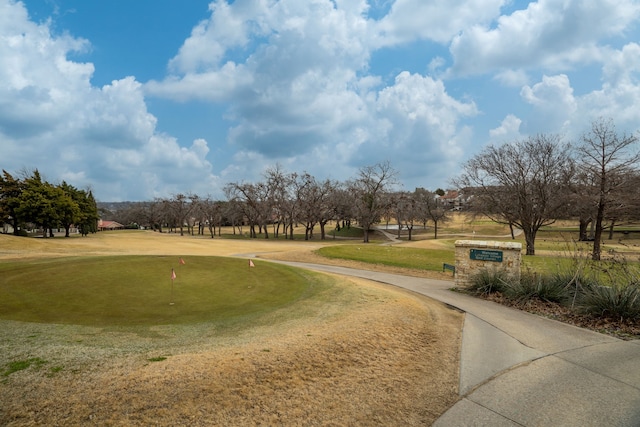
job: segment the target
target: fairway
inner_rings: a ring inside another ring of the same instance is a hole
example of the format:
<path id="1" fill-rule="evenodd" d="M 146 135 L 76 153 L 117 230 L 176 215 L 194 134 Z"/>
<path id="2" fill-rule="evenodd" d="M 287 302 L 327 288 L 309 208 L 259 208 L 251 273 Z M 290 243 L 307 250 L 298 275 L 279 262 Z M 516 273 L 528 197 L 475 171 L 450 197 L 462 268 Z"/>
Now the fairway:
<path id="1" fill-rule="evenodd" d="M 311 273 L 272 263 L 258 263 L 260 267 L 250 267 L 247 260 L 218 257 L 130 256 L 109 256 L 111 257 L 61 258 L 0 263 L 0 319 L 47 323 L 73 324 L 93 326 L 159 325 L 230 320 L 255 316 L 283 307 L 305 296 L 309 296 L 321 286 L 319 279 Z M 173 270 L 177 276 L 171 280 Z"/>
<path id="2" fill-rule="evenodd" d="M 456 401 L 462 314 L 416 294 L 361 279 L 315 273 L 265 260 L 269 258 L 294 261 L 325 260 L 313 251 L 337 243 L 255 239 L 227 239 L 138 231 L 121 231 L 80 237 L 45 239 L 0 235 L 0 425 L 296 425 L 302 422 L 319 425 L 335 424 L 336 419 L 348 425 L 427 425 Z"/>
<path id="3" fill-rule="evenodd" d="M 440 250 L 432 249 L 428 251 L 419 248 L 392 246 L 360 245 L 342 245 L 320 248 L 316 253 L 329 258 L 345 259 L 362 262 L 385 265 L 396 267 L 420 270 L 440 271 L 443 263 L 454 263 L 454 255 L 452 250 Z"/>

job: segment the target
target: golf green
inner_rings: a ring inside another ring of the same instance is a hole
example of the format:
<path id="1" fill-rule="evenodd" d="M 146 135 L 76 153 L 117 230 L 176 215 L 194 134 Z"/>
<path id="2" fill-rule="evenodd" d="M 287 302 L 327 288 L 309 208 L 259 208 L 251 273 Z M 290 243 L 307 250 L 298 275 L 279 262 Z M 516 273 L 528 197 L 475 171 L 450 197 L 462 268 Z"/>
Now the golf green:
<path id="1" fill-rule="evenodd" d="M 179 324 L 222 320 L 262 314 L 281 308 L 313 293 L 323 283 L 317 276 L 306 271 L 272 263 L 236 258 L 193 256 L 180 258 L 176 256 L 106 256 L 39 259 L 35 260 L 0 262 L 0 319 L 32 322 L 108 326 Z"/>

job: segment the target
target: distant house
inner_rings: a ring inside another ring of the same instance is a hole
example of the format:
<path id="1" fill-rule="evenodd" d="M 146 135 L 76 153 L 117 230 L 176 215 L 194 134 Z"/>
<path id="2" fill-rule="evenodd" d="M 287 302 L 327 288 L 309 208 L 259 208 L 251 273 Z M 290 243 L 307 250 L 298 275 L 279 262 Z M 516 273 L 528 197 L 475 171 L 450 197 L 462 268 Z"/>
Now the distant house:
<path id="1" fill-rule="evenodd" d="M 466 201 L 461 192 L 457 190 L 447 190 L 446 194 L 440 197 L 440 199 L 445 208 L 451 210 L 458 211 L 463 209 Z"/>
<path id="2" fill-rule="evenodd" d="M 118 230 L 123 229 L 126 227 L 125 226 L 115 221 L 105 220 L 99 219 L 98 222 L 98 230 L 101 231 Z"/>

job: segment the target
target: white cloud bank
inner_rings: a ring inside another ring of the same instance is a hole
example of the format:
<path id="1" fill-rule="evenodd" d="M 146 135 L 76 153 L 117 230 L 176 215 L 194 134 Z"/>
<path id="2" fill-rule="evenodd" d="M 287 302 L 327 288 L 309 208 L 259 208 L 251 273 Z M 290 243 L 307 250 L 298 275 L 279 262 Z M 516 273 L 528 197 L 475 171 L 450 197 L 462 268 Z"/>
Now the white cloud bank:
<path id="1" fill-rule="evenodd" d="M 0 138 L 2 149 L 2 167 L 12 173 L 25 169 L 38 168 L 51 181 L 65 180 L 81 188 L 90 186 L 101 200 L 144 199 L 185 190 L 185 182 L 190 182 L 188 189 L 201 190 L 210 189 L 215 182 L 211 165 L 206 158 L 208 149 L 206 141 L 195 141 L 190 148 L 181 147 L 173 137 L 156 133 L 156 119 L 147 109 L 141 84 L 132 77 L 126 77 L 99 88 L 92 86 L 90 80 L 95 68 L 92 64 L 75 62 L 68 59 L 69 54 L 89 49 L 89 42 L 79 38 L 52 35 L 48 23 L 37 24 L 31 21 L 24 6 L 12 1 L 0 0 Z"/>
<path id="2" fill-rule="evenodd" d="M 226 181 L 258 179 L 261 170 L 278 162 L 291 171 L 307 171 L 318 176 L 346 180 L 361 166 L 388 160 L 399 170 L 406 187 L 442 187 L 454 175 L 460 162 L 489 142 L 499 142 L 540 132 L 561 132 L 571 138 L 583 131 L 590 120 L 600 116 L 612 116 L 620 129 L 640 123 L 639 87 L 640 45 L 627 40 L 627 32 L 637 31 L 640 6 L 636 1 L 539 0 L 512 12 L 513 2 L 470 0 L 443 1 L 403 0 L 379 2 L 360 0 L 278 0 L 212 1 L 207 18 L 195 24 L 190 35 L 167 64 L 167 78 L 141 83 L 134 77 L 118 76 L 109 86 L 92 87 L 93 64 L 69 61 L 71 53 L 88 51 L 91 42 L 76 37 L 52 35 L 48 24 L 31 22 L 23 5 L 12 0 L 0 0 L 0 141 L 4 155 L 0 166 L 9 170 L 38 166 L 49 179 L 65 179 L 78 186 L 91 184 L 100 200 L 143 199 L 189 191 L 204 195 L 218 192 Z M 145 97 L 157 97 L 179 102 L 196 101 L 224 106 L 229 126 L 223 133 L 234 157 L 213 167 L 211 144 L 201 138 L 189 143 L 158 131 L 156 117 L 148 111 Z M 372 56 L 418 43 L 434 44 L 442 48 L 435 53 L 415 51 L 424 57 L 424 72 L 405 71 L 401 62 L 394 79 L 388 82 L 372 68 Z M 574 89 L 584 65 L 601 72 L 599 87 Z M 479 94 L 469 80 L 512 95 L 510 103 Z M 480 123 L 488 111 L 500 117 L 494 124 Z M 431 69 L 446 70 L 441 77 L 426 74 Z"/>

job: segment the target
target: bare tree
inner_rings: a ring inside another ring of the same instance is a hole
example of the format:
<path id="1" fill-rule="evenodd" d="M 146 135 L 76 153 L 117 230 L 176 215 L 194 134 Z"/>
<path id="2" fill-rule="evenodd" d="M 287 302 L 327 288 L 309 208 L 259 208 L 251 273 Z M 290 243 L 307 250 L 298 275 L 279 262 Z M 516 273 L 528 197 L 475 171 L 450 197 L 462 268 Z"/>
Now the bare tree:
<path id="1" fill-rule="evenodd" d="M 416 189 L 415 195 L 421 203 L 421 207 L 427 219 L 432 221 L 434 225 L 434 239 L 438 239 L 438 230 L 439 224 L 448 220 L 447 210 L 443 204 L 441 198 L 437 193 L 424 190 L 425 189 Z"/>
<path id="2" fill-rule="evenodd" d="M 321 229 L 321 239 L 325 239 L 325 226 L 329 220 L 333 219 L 335 211 L 331 203 L 331 197 L 333 194 L 334 185 L 329 179 L 319 183 L 313 176 L 305 172 L 301 177 L 301 185 L 299 185 L 299 217 L 301 222 L 305 224 L 305 240 L 313 239 L 313 232 L 316 224 L 320 225 Z"/>
<path id="3" fill-rule="evenodd" d="M 351 225 L 351 219 L 355 217 L 354 208 L 352 202 L 353 198 L 350 193 L 347 182 L 337 185 L 332 194 L 332 202 L 335 212 L 336 226 L 336 230 L 340 232 L 340 229 L 345 227 L 349 229 Z"/>
<path id="4" fill-rule="evenodd" d="M 636 135 L 618 134 L 611 119 L 600 119 L 593 122 L 590 132 L 583 134 L 582 143 L 577 149 L 579 156 L 581 169 L 587 176 L 592 177 L 595 186 L 592 190 L 597 196 L 597 205 L 594 222 L 595 230 L 593 241 L 592 260 L 600 260 L 603 225 L 608 209 L 611 209 L 615 197 L 629 188 L 629 181 L 640 160 L 640 155 L 636 144 L 638 140 Z"/>
<path id="5" fill-rule="evenodd" d="M 190 222 L 192 213 L 196 206 L 196 201 L 197 197 L 192 195 L 186 195 L 181 193 L 173 196 L 171 199 L 165 200 L 165 202 L 169 216 L 172 220 L 170 226 L 177 226 L 180 231 L 180 235 L 184 236 L 184 226 L 187 225 L 189 231 L 191 228 Z"/>
<path id="6" fill-rule="evenodd" d="M 419 215 L 420 209 L 419 200 L 415 197 L 415 193 L 403 192 L 394 193 L 393 202 L 394 209 L 390 211 L 397 221 L 398 225 L 398 239 L 401 235 L 401 229 L 406 228 L 408 235 L 408 240 L 412 240 L 412 235 L 415 222 L 419 220 L 420 214 Z"/>
<path id="7" fill-rule="evenodd" d="M 358 175 L 350 184 L 350 189 L 354 197 L 354 211 L 355 217 L 363 229 L 364 233 L 363 243 L 369 243 L 369 231 L 373 224 L 379 222 L 383 214 L 388 207 L 389 199 L 384 197 L 387 192 L 390 192 L 392 186 L 396 184 L 396 178 L 397 172 L 391 166 L 389 162 L 385 162 L 370 166 L 364 167 L 359 170 Z"/>
<path id="8" fill-rule="evenodd" d="M 455 181 L 459 188 L 468 188 L 473 196 L 473 207 L 490 217 L 495 222 L 514 225 L 522 229 L 525 236 L 527 255 L 535 255 L 535 238 L 540 227 L 551 224 L 567 209 L 567 202 L 563 196 L 563 192 L 574 172 L 569 145 L 562 142 L 559 135 L 538 135 L 524 140 L 498 146 L 490 146 L 463 165 L 464 173 Z"/>
<path id="9" fill-rule="evenodd" d="M 258 234 L 255 227 L 258 227 L 260 232 L 264 232 L 264 238 L 268 240 L 269 236 L 267 225 L 272 219 L 272 208 L 273 204 L 269 191 L 269 185 L 263 181 L 256 183 L 229 183 L 225 188 L 225 192 L 230 201 L 236 201 L 240 202 L 239 206 L 243 209 L 243 212 L 249 223 L 250 233 L 250 238 L 256 238 Z"/>
<path id="10" fill-rule="evenodd" d="M 230 223 L 232 227 L 232 231 L 235 236 L 236 232 L 236 228 L 241 236 L 243 232 L 243 226 L 245 222 L 244 210 L 242 202 L 236 199 L 231 199 L 223 203 L 223 217 L 227 219 Z M 228 193 L 226 197 L 231 197 Z M 219 232 L 220 235 L 220 229 Z"/>
<path id="11" fill-rule="evenodd" d="M 287 219 L 287 212 L 289 197 L 290 175 L 285 173 L 280 165 L 277 163 L 275 167 L 267 169 L 265 173 L 266 183 L 268 189 L 272 210 L 273 234 L 274 238 L 278 238 L 281 224 L 283 226 L 286 239 Z"/>
<path id="12" fill-rule="evenodd" d="M 214 200 L 210 196 L 200 201 L 200 209 L 202 213 L 203 221 L 208 227 L 211 238 L 214 238 L 215 236 L 216 227 L 218 227 L 219 233 L 222 226 L 223 216 L 223 202 Z"/>

